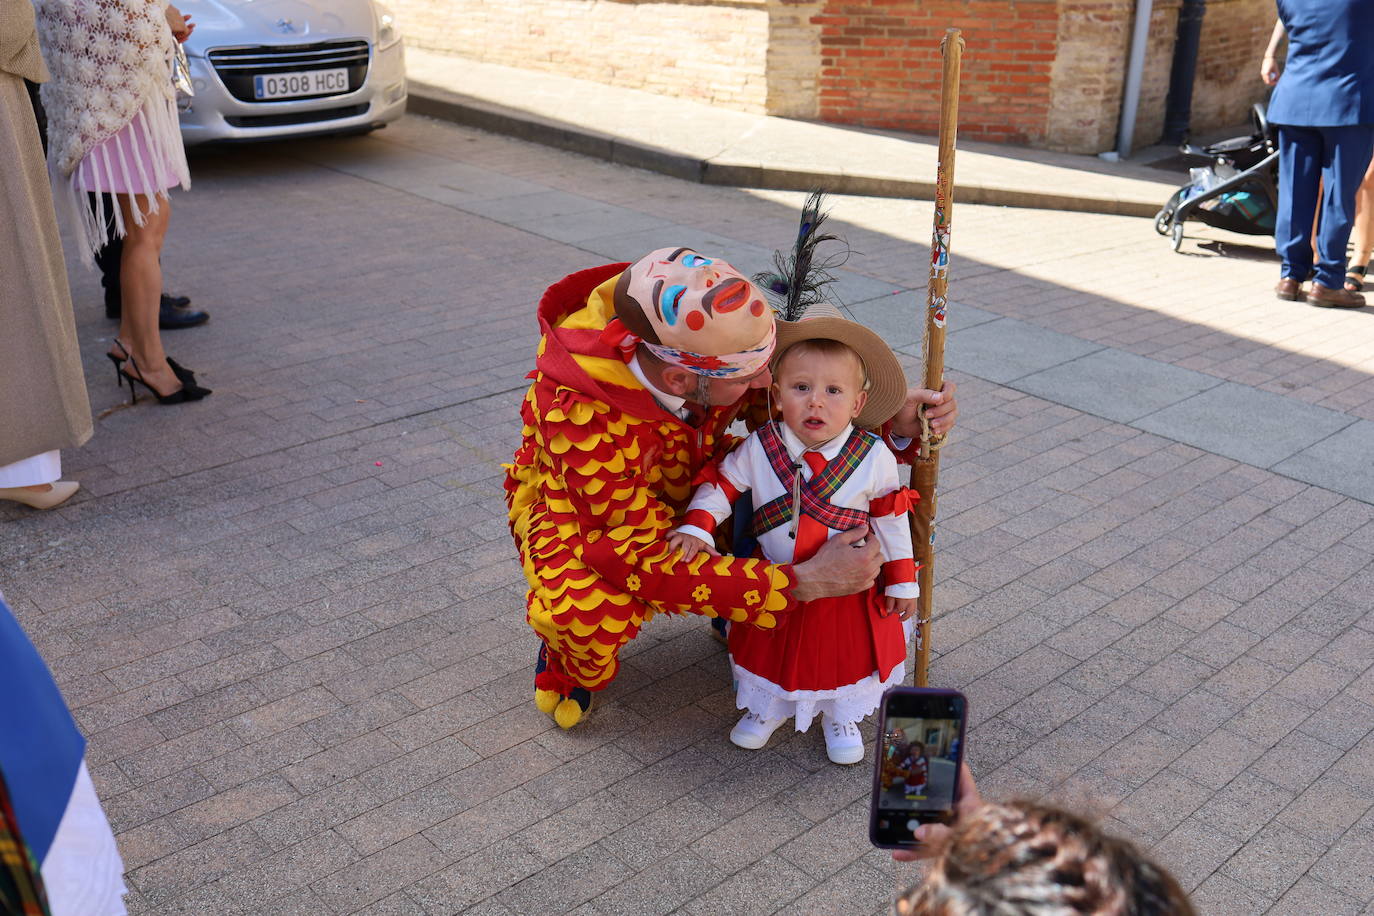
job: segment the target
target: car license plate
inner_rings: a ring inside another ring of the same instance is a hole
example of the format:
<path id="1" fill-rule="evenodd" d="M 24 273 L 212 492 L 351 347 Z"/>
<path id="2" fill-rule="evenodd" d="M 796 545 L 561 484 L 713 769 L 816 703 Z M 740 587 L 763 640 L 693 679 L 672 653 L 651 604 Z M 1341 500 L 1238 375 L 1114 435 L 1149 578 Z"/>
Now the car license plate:
<path id="1" fill-rule="evenodd" d="M 267 100 L 342 93 L 349 89 L 347 68 L 264 75 L 254 76 L 254 97 L 258 100 Z"/>

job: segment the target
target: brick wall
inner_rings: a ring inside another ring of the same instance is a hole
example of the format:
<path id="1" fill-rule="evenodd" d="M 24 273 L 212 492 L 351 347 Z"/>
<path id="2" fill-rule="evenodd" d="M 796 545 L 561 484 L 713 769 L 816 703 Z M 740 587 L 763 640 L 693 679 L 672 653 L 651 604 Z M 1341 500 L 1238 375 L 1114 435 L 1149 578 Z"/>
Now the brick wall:
<path id="1" fill-rule="evenodd" d="M 1049 0 L 831 0 L 812 22 L 819 27 L 822 62 L 819 113 L 824 120 L 929 133 L 938 128 L 942 65 L 939 44 L 948 27 L 961 28 L 966 42 L 960 96 L 961 135 L 970 138 L 1036 145 L 1045 143 L 1052 68 L 1057 49 L 1057 1 Z"/>
<path id="2" fill-rule="evenodd" d="M 386 0 L 397 16 L 404 35 L 412 46 L 452 53 L 488 62 L 554 72 L 600 82 L 676 96 L 747 111 L 766 111 L 769 34 L 768 0 L 697 0 L 693 2 L 614 0 Z"/>
<path id="3" fill-rule="evenodd" d="M 754 112 L 929 133 L 937 129 L 941 64 L 938 45 L 948 27 L 962 28 L 966 42 L 960 103 L 961 137 L 1083 152 L 1114 149 L 1135 0 L 389 0 L 411 45 L 507 65 L 531 68 Z M 1255 73 L 1274 14 L 1272 0 L 1208 0 L 1193 105 L 1195 134 L 1243 122 L 1250 104 L 1265 95 Z M 1180 0 L 1155 0 L 1135 134 L 1137 146 L 1155 141 L 1161 134 Z"/>

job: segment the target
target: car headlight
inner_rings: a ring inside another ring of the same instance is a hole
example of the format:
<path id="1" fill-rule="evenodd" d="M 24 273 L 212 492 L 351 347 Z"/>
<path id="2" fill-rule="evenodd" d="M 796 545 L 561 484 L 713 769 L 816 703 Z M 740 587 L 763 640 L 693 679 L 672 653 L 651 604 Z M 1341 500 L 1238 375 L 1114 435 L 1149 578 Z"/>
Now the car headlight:
<path id="1" fill-rule="evenodd" d="M 396 24 L 394 14 L 386 7 L 379 3 L 374 3 L 374 9 L 376 16 L 376 27 L 377 31 L 376 50 L 381 51 L 386 49 L 397 43 L 402 37 Z"/>

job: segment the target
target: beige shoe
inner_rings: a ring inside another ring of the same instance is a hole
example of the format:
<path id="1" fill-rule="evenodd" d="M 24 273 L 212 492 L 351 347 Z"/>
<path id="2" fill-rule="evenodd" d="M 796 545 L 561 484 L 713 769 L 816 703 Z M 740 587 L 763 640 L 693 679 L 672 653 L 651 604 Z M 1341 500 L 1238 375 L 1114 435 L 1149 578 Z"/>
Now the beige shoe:
<path id="1" fill-rule="evenodd" d="M 24 487 L 0 488 L 0 500 L 7 500 L 24 504 L 37 509 L 50 509 L 60 505 L 66 501 L 78 491 L 80 483 L 73 481 L 58 481 L 49 485 L 49 489 L 45 491 L 29 489 Z"/>

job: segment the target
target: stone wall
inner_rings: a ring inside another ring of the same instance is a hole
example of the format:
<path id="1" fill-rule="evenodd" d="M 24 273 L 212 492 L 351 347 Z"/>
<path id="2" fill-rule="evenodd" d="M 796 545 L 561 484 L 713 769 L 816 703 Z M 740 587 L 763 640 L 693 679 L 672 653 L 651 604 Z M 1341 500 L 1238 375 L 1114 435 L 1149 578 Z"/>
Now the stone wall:
<path id="1" fill-rule="evenodd" d="M 813 20 L 824 10 L 825 0 L 771 0 L 767 4 L 769 33 L 766 68 L 767 76 L 767 93 L 766 114 L 814 120 L 820 116 L 819 91 L 823 56 L 820 33 Z"/>
<path id="2" fill-rule="evenodd" d="M 1193 97 L 1192 122 L 1195 128 L 1211 129 L 1233 125 L 1245 121 L 1252 104 L 1265 98 L 1267 93 L 1259 78 L 1260 59 L 1276 18 L 1274 0 L 1209 0 L 1204 22 L 1196 85 Z"/>
<path id="3" fill-rule="evenodd" d="M 767 0 L 696 0 L 692 2 L 643 2 L 639 0 L 388 0 L 410 45 L 494 63 L 546 71 L 758 113 L 768 111 L 769 21 Z"/>
<path id="4" fill-rule="evenodd" d="M 1047 114 L 1045 147 L 1069 151 L 1096 152 L 1115 148 L 1135 7 L 1131 0 L 1060 0 L 1058 27 L 1059 52 L 1053 66 L 1052 103 Z M 1136 145 L 1153 142 L 1161 132 L 1180 0 L 1156 0 L 1153 7 L 1143 71 L 1135 138 Z"/>
<path id="5" fill-rule="evenodd" d="M 962 28 L 966 42 L 960 108 L 961 136 L 1078 152 L 1110 150 L 1115 144 L 1135 0 L 388 0 L 410 44 L 495 63 L 541 70 L 759 113 L 930 133 L 937 130 L 941 65 L 938 45 L 947 27 Z M 1244 122 L 1249 105 L 1265 95 L 1257 76 L 1259 58 L 1274 17 L 1272 0 L 1209 0 L 1205 18 L 1191 114 L 1194 134 Z M 1162 130 L 1180 0 L 1155 0 L 1135 135 L 1137 147 L 1158 140 Z"/>

